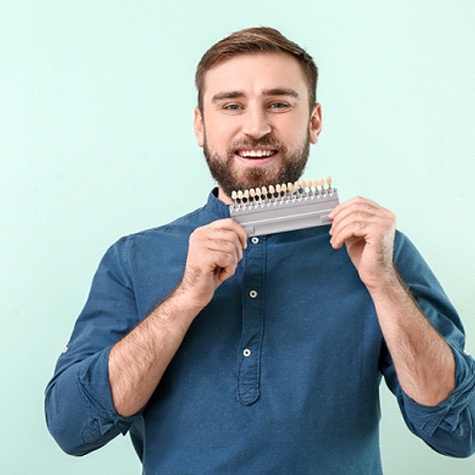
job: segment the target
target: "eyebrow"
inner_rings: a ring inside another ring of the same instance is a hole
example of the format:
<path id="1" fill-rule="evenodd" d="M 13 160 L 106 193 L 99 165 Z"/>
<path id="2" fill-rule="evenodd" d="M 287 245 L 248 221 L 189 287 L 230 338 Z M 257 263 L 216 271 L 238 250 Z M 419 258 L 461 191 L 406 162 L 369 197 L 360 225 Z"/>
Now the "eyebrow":
<path id="1" fill-rule="evenodd" d="M 273 88 L 275 89 L 265 90 L 264 89 L 263 94 L 266 96 L 286 96 L 291 97 L 297 99 L 299 98 L 299 94 L 295 90 L 288 88 Z"/>
<path id="2" fill-rule="evenodd" d="M 294 98 L 299 100 L 299 94 L 295 90 L 288 88 L 283 88 L 280 87 L 262 91 L 264 96 L 285 96 Z M 235 91 L 227 91 L 218 93 L 212 97 L 211 102 L 214 103 L 229 99 L 236 99 L 241 98 L 245 96 L 244 92 L 237 90 Z"/>

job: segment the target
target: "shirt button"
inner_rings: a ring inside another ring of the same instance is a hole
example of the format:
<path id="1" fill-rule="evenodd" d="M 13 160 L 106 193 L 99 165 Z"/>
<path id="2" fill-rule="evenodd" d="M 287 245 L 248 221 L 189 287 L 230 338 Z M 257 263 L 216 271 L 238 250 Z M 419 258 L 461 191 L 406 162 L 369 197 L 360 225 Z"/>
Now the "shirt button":
<path id="1" fill-rule="evenodd" d="M 246 357 L 250 357 L 252 353 L 250 349 L 247 348 L 243 350 L 243 356 Z"/>
<path id="2" fill-rule="evenodd" d="M 257 295 L 257 291 L 253 290 L 252 289 L 249 293 L 249 296 L 254 299 L 255 298 L 256 298 L 258 294 Z"/>
<path id="3" fill-rule="evenodd" d="M 259 242 L 259 238 L 257 237 L 253 237 L 252 236 L 251 241 L 254 244 L 258 244 Z"/>

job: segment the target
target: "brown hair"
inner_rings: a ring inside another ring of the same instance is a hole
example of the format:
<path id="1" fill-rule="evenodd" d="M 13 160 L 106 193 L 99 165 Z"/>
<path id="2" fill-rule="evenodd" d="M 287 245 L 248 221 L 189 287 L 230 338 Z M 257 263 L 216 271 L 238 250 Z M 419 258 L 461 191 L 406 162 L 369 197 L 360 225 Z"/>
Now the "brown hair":
<path id="1" fill-rule="evenodd" d="M 277 30 L 269 27 L 254 27 L 235 32 L 213 45 L 202 57 L 197 67 L 195 77 L 195 83 L 198 90 L 198 106 L 203 113 L 203 96 L 204 78 L 207 71 L 220 63 L 237 55 L 257 53 L 287 53 L 297 59 L 303 70 L 308 81 L 310 109 L 312 111 L 316 100 L 316 91 L 318 76 L 318 69 L 312 57 L 301 47 L 288 39 Z"/>

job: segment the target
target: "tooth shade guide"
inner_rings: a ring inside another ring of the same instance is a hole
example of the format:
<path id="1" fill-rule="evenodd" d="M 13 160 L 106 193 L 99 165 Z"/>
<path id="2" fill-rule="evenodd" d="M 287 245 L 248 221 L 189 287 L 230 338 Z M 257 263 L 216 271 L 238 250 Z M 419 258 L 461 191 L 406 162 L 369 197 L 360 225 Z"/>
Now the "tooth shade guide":
<path id="1" fill-rule="evenodd" d="M 235 206 L 240 206 L 261 206 L 265 203 L 280 203 L 285 201 L 309 199 L 327 194 L 333 193 L 333 188 L 331 187 L 332 181 L 331 177 L 327 177 L 326 180 L 322 178 L 310 180 L 301 180 L 294 183 L 280 184 L 264 186 L 245 190 L 233 191 L 231 197 Z"/>
<path id="2" fill-rule="evenodd" d="M 248 190 L 242 190 L 232 194 L 238 200 L 233 200 L 235 204 L 230 206 L 231 217 L 241 224 L 249 236 L 257 236 L 314 227 L 332 223 L 328 216 L 332 210 L 339 202 L 337 190 L 331 187 L 331 178 L 328 179 L 308 180 L 301 180 L 294 183 L 270 185 Z"/>

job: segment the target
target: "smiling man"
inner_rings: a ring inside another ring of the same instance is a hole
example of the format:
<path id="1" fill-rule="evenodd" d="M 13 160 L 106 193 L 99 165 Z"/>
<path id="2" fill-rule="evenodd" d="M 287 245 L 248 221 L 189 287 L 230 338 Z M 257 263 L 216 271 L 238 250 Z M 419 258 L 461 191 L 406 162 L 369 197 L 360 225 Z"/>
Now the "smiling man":
<path id="1" fill-rule="evenodd" d="M 209 168 L 220 188 L 219 198 L 226 201 L 233 190 L 247 189 L 268 184 L 295 182 L 303 173 L 309 154 L 309 143 L 316 143 L 321 129 L 321 105 L 310 103 L 308 81 L 297 59 L 288 54 L 276 53 L 256 53 L 252 55 L 239 55 L 215 66 L 207 73 L 200 106 L 195 111 L 195 130 L 199 145 L 203 147 Z M 242 74 L 249 70 L 253 74 Z"/>
<path id="2" fill-rule="evenodd" d="M 462 457 L 475 451 L 475 361 L 463 352 L 464 334 L 460 319 L 430 269 L 406 237 L 395 230 L 395 215 L 370 200 L 358 197 L 337 206 L 330 216 L 332 225 L 249 238 L 241 226 L 228 216 L 231 191 L 297 181 L 306 166 L 310 145 L 317 143 L 322 123 L 322 108 L 316 101 L 317 68 L 307 52 L 272 28 L 253 28 L 234 33 L 208 49 L 197 67 L 198 106 L 194 118 L 195 133 L 217 185 L 201 208 L 164 226 L 122 238 L 108 250 L 99 266 L 88 299 L 46 392 L 46 412 L 49 429 L 65 452 L 81 455 L 99 448 L 121 433 L 129 432 L 146 474 L 378 474 L 382 473 L 379 449 L 379 385 L 382 377 L 396 396 L 409 429 L 440 453 Z"/>

